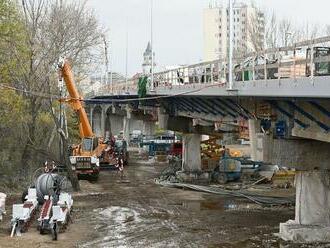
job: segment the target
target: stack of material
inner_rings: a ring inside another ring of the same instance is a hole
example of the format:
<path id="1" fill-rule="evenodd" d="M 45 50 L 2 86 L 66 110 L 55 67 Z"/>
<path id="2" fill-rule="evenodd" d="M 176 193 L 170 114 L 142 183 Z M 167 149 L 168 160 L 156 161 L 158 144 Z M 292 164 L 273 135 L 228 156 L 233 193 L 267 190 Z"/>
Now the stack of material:
<path id="1" fill-rule="evenodd" d="M 166 152 L 160 152 L 162 151 L 158 152 L 159 151 L 155 152 L 155 158 L 156 162 L 162 163 L 163 162 L 167 162 L 168 160 L 167 161 L 168 156 Z"/>
<path id="2" fill-rule="evenodd" d="M 128 159 L 129 159 L 128 163 L 135 163 L 139 161 L 147 161 L 149 158 L 148 151 L 147 151 L 142 148 L 129 148 L 129 154 Z"/>
<path id="3" fill-rule="evenodd" d="M 291 56 L 286 56 L 288 57 L 284 57 L 281 61 L 282 65 L 280 65 L 279 69 L 279 73 L 278 73 L 281 78 L 298 78 L 305 77 L 306 73 L 306 71 L 305 58 L 301 56 L 298 56 L 295 58 Z"/>
<path id="4" fill-rule="evenodd" d="M 225 150 L 221 145 L 217 144 L 217 138 L 209 138 L 211 139 L 201 142 L 201 150 L 202 166 L 202 170 L 206 170 L 211 171 L 215 169 L 218 166 L 220 158 L 224 155 L 225 151 Z M 243 155 L 241 151 L 232 149 L 233 150 L 229 150 L 229 153 L 230 157 L 242 157 Z"/>
<path id="5" fill-rule="evenodd" d="M 292 170 L 284 169 L 286 168 L 281 168 L 280 170 L 276 171 L 273 177 L 272 178 L 272 185 L 278 188 L 289 188 L 293 186 L 294 184 L 294 182 L 296 171 Z"/>
<path id="6" fill-rule="evenodd" d="M 217 138 L 211 138 L 211 139 L 201 142 L 201 150 L 202 166 L 202 170 L 213 170 L 218 164 L 218 163 L 224 152 L 224 150 L 220 145 L 216 143 Z"/>
<path id="7" fill-rule="evenodd" d="M 249 128 L 248 121 L 246 120 L 240 120 L 239 123 L 239 138 L 244 140 L 248 140 L 250 139 L 249 136 Z"/>

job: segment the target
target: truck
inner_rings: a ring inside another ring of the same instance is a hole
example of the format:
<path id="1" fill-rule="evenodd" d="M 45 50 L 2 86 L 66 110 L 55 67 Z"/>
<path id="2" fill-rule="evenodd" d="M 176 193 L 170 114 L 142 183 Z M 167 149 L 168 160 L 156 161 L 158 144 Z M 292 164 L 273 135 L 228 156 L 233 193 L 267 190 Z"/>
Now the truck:
<path id="1" fill-rule="evenodd" d="M 94 181 L 98 179 L 98 177 L 100 170 L 100 160 L 107 152 L 107 150 L 111 151 L 112 149 L 107 149 L 109 145 L 102 137 L 96 137 L 93 132 L 84 107 L 82 102 L 83 98 L 79 93 L 75 85 L 73 73 L 69 64 L 65 59 L 61 59 L 58 65 L 59 69 L 60 80 L 64 80 L 67 89 L 70 97 L 67 101 L 71 107 L 77 114 L 79 118 L 79 131 L 81 139 L 81 144 L 71 146 L 70 162 L 72 167 L 72 170 L 76 172 L 79 179 L 86 177 L 90 180 Z"/>

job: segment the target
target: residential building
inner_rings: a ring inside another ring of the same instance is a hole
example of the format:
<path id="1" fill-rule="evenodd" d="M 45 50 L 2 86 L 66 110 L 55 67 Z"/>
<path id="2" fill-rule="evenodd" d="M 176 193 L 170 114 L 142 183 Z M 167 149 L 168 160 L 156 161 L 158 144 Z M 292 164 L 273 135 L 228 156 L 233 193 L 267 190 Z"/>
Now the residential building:
<path id="1" fill-rule="evenodd" d="M 234 54 L 242 54 L 258 50 L 263 48 L 264 42 L 265 25 L 264 18 L 264 14 L 255 7 L 253 6 L 241 3 L 235 3 L 233 7 L 233 13 L 234 29 L 233 36 Z M 227 6 L 217 5 L 215 4 L 204 10 L 203 16 L 204 40 L 204 60 L 207 61 L 227 58 L 229 46 L 229 12 Z"/>

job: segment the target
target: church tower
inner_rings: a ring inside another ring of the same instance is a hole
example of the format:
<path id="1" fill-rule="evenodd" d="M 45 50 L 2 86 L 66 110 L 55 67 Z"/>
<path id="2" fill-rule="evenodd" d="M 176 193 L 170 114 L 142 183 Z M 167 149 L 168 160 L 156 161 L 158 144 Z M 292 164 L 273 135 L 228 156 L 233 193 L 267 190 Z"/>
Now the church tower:
<path id="1" fill-rule="evenodd" d="M 152 56 L 152 51 L 150 42 L 149 41 L 146 49 L 143 55 L 144 58 L 142 66 L 143 72 L 144 76 L 145 75 L 151 74 Z M 153 55 L 154 61 L 155 59 L 155 53 L 153 53 Z M 156 64 L 155 64 L 155 60 L 154 62 L 154 68 Z"/>

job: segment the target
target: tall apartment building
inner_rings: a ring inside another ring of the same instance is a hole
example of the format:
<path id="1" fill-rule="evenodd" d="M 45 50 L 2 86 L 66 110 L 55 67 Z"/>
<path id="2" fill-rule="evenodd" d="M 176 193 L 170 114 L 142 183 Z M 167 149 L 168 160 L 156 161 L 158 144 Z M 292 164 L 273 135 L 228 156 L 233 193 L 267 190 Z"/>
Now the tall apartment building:
<path id="1" fill-rule="evenodd" d="M 264 45 L 264 39 L 265 27 L 264 14 L 254 7 L 241 3 L 236 3 L 233 7 L 234 32 L 233 36 L 234 54 L 251 52 L 257 49 L 262 49 Z M 228 8 L 220 5 L 210 5 L 209 8 L 205 9 L 203 14 L 204 38 L 204 60 L 207 61 L 226 58 L 228 54 L 229 44 L 229 13 Z"/>

